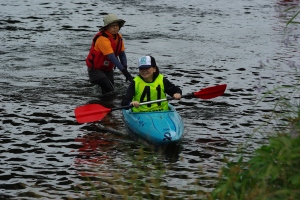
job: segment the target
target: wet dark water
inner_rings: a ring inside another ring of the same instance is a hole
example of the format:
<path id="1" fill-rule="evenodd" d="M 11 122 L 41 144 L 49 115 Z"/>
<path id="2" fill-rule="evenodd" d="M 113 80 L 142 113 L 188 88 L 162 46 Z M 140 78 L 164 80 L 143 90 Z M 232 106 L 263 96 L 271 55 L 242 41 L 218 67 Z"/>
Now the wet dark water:
<path id="1" fill-rule="evenodd" d="M 288 30 L 288 34 L 284 35 L 285 22 L 292 14 L 282 12 L 290 5 L 269 0 L 261 1 L 227 1 L 223 0 L 211 2 L 186 1 L 108 1 L 39 1 L 35 0 L 22 2 L 0 0 L 1 5 L 0 20 L 1 55 L 0 80 L 1 89 L 0 124 L 0 198 L 5 199 L 59 199 L 69 197 L 76 198 L 83 197 L 85 191 L 92 191 L 88 184 L 88 178 L 102 194 L 111 199 L 120 198 L 119 190 L 131 197 L 144 190 L 143 184 L 155 185 L 152 181 L 151 176 L 161 185 L 161 190 L 151 192 L 152 198 L 159 197 L 162 191 L 170 192 L 169 198 L 195 199 L 204 198 L 205 193 L 211 191 L 219 170 L 224 164 L 223 158 L 236 159 L 238 147 L 246 145 L 246 157 L 267 140 L 267 136 L 259 133 L 253 133 L 254 129 L 267 120 L 263 116 L 271 112 L 277 97 L 268 97 L 254 107 L 264 91 L 283 85 L 297 85 L 299 78 L 295 77 L 295 68 L 299 68 L 299 52 L 297 47 L 299 31 L 296 25 Z M 120 98 L 127 88 L 123 76 L 116 70 L 117 91 L 108 99 L 99 99 L 99 89 L 88 82 L 84 60 L 90 46 L 91 39 L 102 22 L 103 15 L 111 11 L 127 21 L 124 27 L 121 31 L 125 39 L 129 66 L 132 74 L 137 74 L 136 67 L 137 60 L 141 55 L 150 54 L 155 57 L 162 73 L 182 88 L 185 94 L 197 91 L 207 86 L 224 83 L 228 85 L 225 95 L 205 102 L 199 99 L 186 99 L 171 102 L 181 114 L 185 124 L 185 136 L 181 145 L 177 148 L 158 151 L 151 146 L 130 136 L 124 126 L 120 110 L 109 113 L 101 122 L 92 124 L 77 124 L 73 111 L 76 106 L 92 102 L 96 102 L 108 107 L 119 107 Z M 128 182 L 134 174 L 137 178 L 134 187 Z M 287 93 L 292 97 L 296 97 L 300 94 Z"/>

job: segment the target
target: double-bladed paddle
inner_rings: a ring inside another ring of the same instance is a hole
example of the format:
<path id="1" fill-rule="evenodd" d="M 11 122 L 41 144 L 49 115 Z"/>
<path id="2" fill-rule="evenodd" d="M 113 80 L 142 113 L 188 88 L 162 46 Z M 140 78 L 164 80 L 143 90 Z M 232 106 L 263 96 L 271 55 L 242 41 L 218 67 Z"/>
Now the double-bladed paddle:
<path id="1" fill-rule="evenodd" d="M 85 123 L 98 121 L 102 119 L 110 112 L 116 110 L 129 109 L 133 107 L 132 105 L 125 106 L 121 107 L 111 108 L 107 108 L 99 104 L 88 104 L 86 105 L 77 107 L 74 111 L 76 119 L 78 123 Z M 227 85 L 225 84 L 219 84 L 221 85 L 212 86 L 204 88 L 196 92 L 190 94 L 184 95 L 183 94 L 181 98 L 190 98 L 188 97 L 195 98 L 206 99 L 210 99 L 223 95 L 226 89 Z M 144 105 L 154 103 L 171 100 L 174 98 L 170 97 L 168 98 L 151 101 L 144 102 L 140 103 L 140 105 Z"/>

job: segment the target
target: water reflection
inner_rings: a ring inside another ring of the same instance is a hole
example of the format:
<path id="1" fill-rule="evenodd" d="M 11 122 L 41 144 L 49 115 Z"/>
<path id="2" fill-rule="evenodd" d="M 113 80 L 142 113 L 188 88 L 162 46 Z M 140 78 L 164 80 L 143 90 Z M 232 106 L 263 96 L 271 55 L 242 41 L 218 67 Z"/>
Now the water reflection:
<path id="1" fill-rule="evenodd" d="M 96 167 L 100 167 L 101 169 L 101 165 L 105 165 L 107 160 L 110 159 L 108 153 L 110 148 L 114 146 L 117 142 L 109 140 L 109 138 L 105 138 L 105 135 L 98 132 L 96 133 L 90 133 L 81 137 L 77 137 L 74 141 L 79 142 L 83 145 L 78 149 L 78 153 L 74 159 L 74 167 L 78 170 L 78 174 L 83 177 L 94 177 L 99 176 L 99 172 L 98 174 L 96 169 L 94 172 L 90 170 Z"/>

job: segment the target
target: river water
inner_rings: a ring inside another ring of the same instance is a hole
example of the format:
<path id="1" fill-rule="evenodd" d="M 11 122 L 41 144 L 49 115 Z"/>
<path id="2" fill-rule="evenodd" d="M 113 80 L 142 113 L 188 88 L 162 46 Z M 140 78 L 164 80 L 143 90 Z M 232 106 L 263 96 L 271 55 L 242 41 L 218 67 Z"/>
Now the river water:
<path id="1" fill-rule="evenodd" d="M 1 89 L 0 124 L 0 199 L 54 199 L 79 198 L 97 193 L 108 199 L 121 199 L 125 196 L 134 197 L 141 193 L 146 198 L 159 199 L 162 193 L 169 199 L 205 199 L 205 194 L 213 190 L 220 168 L 225 165 L 224 157 L 233 160 L 238 158 L 238 149 L 243 145 L 246 159 L 257 148 L 266 142 L 267 135 L 252 131 L 268 119 L 263 117 L 271 112 L 276 101 L 276 97 L 268 97 L 255 106 L 263 92 L 281 85 L 294 85 L 298 82 L 294 72 L 299 66 L 299 52 L 296 44 L 299 33 L 297 26 L 290 26 L 286 36 L 284 30 L 287 21 L 293 14 L 284 12 L 293 2 L 288 3 L 268 0 L 227 0 L 209 1 L 189 0 L 142 1 L 130 0 L 126 1 L 116 0 L 88 1 L 72 0 L 60 1 L 40 0 L 20 1 L 14 0 L 8 1 L 0 0 L 1 7 L 0 16 L 1 55 L 0 80 Z M 210 100 L 192 99 L 183 99 L 179 101 L 171 101 L 183 118 L 185 125 L 185 136 L 180 146 L 166 149 L 157 149 L 139 139 L 131 137 L 124 125 L 120 111 L 110 112 L 100 123 L 78 124 L 74 116 L 74 109 L 78 106 L 93 102 L 109 107 L 120 107 L 120 99 L 128 84 L 124 82 L 124 76 L 116 70 L 116 92 L 107 99 L 99 98 L 100 90 L 88 82 L 85 61 L 93 36 L 103 23 L 102 18 L 106 13 L 114 13 L 127 22 L 121 30 L 125 40 L 129 69 L 133 76 L 137 74 L 137 58 L 148 53 L 155 57 L 161 72 L 176 84 L 180 86 L 185 94 L 216 84 L 227 84 L 227 89 L 224 95 Z M 289 93 L 292 98 L 300 94 Z"/>

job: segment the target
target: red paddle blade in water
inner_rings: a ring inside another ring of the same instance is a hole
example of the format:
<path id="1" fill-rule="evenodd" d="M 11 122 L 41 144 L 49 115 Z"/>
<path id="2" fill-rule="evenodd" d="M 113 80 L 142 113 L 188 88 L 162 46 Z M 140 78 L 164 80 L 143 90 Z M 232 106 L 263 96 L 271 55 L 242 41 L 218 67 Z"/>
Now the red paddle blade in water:
<path id="1" fill-rule="evenodd" d="M 207 87 L 197 92 L 193 93 L 194 96 L 202 99 L 209 99 L 217 97 L 223 95 L 226 89 L 227 85 L 225 84 L 221 84 L 219 85 Z"/>
<path id="2" fill-rule="evenodd" d="M 76 107 L 74 111 L 76 119 L 78 123 L 82 123 L 93 122 L 98 121 L 104 118 L 111 110 L 111 109 L 105 107 L 99 104 L 89 104 L 87 105 Z"/>

